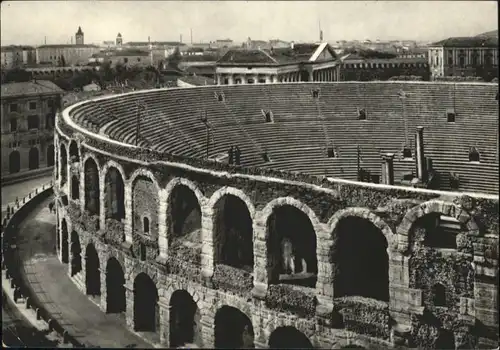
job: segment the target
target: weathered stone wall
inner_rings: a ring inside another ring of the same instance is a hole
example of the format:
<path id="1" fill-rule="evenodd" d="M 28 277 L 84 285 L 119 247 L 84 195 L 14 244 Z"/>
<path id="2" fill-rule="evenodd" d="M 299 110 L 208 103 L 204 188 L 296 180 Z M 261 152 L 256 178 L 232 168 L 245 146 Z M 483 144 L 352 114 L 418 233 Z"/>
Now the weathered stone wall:
<path id="1" fill-rule="evenodd" d="M 98 252 L 101 266 L 101 308 L 106 309 L 105 271 L 109 257 L 116 257 L 125 272 L 127 303 L 127 324 L 133 329 L 133 282 L 138 273 L 144 272 L 153 280 L 159 293 L 159 343 L 168 345 L 169 304 L 172 293 L 179 289 L 186 289 L 197 303 L 201 313 L 202 346 L 214 346 L 214 315 L 221 305 L 235 306 L 252 320 L 256 346 L 266 346 L 272 331 L 281 325 L 292 325 L 307 336 L 318 347 L 339 347 L 351 344 L 362 346 L 422 345 L 436 347 L 445 329 L 454 335 L 456 346 L 464 343 L 487 347 L 498 340 L 498 285 L 495 281 L 498 277 L 498 199 L 462 197 L 434 192 L 359 184 L 335 183 L 322 186 L 283 179 L 184 168 L 170 164 L 140 165 L 131 159 L 127 160 L 95 149 L 83 141 L 80 145 L 83 159 L 91 155 L 98 160 L 98 170 L 117 163 L 124 177 L 126 216 L 122 227 L 110 229 L 125 232 L 122 236 L 96 226 L 84 211 L 78 213 L 78 204 L 59 200 L 68 194 L 68 187 L 56 186 L 59 220 L 66 219 L 70 230 L 78 231 L 83 252 L 89 242 L 93 242 Z M 382 232 L 388 242 L 389 270 L 389 303 L 358 298 L 334 298 L 333 273 L 336 261 L 330 261 L 330 250 L 335 241 L 334 230 L 340 219 L 353 216 L 367 220 Z M 316 288 L 296 288 L 270 284 L 267 248 L 267 220 L 275 208 L 283 205 L 294 206 L 306 214 L 315 230 L 317 245 L 318 273 Z M 233 267 L 214 267 L 214 205 L 226 193 L 237 196 L 247 205 L 253 224 L 254 269 L 251 275 Z M 181 261 L 168 255 L 169 219 L 168 203 L 172 190 L 179 185 L 189 186 L 197 198 L 201 209 L 203 242 L 200 267 L 190 261 Z M 465 229 L 457 237 L 457 251 L 444 252 L 413 244 L 420 238 L 413 228 L 419 218 L 434 213 L 455 217 Z M 141 261 L 137 246 L 141 236 L 132 233 L 141 212 L 154 212 L 154 219 L 150 220 L 150 232 L 157 226 L 156 236 L 147 242 L 147 261 Z M 447 308 L 434 307 L 429 291 L 436 282 L 444 283 L 449 291 Z M 98 221 L 104 222 L 104 194 L 100 190 L 101 212 Z M 80 285 L 86 269 L 83 265 L 83 272 L 72 277 Z M 99 171 L 100 184 L 104 183 L 105 172 Z M 57 136 L 67 142 L 67 136 L 61 133 Z M 152 181 L 141 182 L 145 175 Z"/>
<path id="2" fill-rule="evenodd" d="M 159 202 L 158 198 L 158 194 L 155 189 L 152 181 L 142 177 L 135 180 L 133 187 L 133 230 L 143 233 L 143 219 L 148 217 L 149 223 L 149 235 L 155 240 L 158 236 L 158 206 Z"/>

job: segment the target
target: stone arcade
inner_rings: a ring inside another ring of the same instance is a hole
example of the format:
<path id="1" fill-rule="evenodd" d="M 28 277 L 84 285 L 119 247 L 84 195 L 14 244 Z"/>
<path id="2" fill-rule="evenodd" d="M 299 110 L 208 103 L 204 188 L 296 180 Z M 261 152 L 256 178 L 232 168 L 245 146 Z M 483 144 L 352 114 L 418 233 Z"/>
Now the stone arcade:
<path id="1" fill-rule="evenodd" d="M 108 313 L 124 313 L 129 328 L 153 342 L 165 346 L 192 344 L 205 347 L 260 347 L 289 348 L 293 346 L 322 348 L 419 346 L 437 348 L 495 347 L 498 342 L 498 213 L 498 196 L 466 196 L 461 194 L 336 180 L 310 183 L 268 169 L 257 175 L 246 171 L 228 173 L 219 165 L 200 162 L 198 166 L 174 162 L 145 162 L 146 153 L 125 153 L 127 145 L 111 142 L 69 122 L 68 108 L 57 120 L 55 184 L 57 215 L 58 257 L 69 266 L 68 273 L 79 288 Z M 305 274 L 283 271 L 279 242 L 288 234 L 293 247 L 306 263 Z M 439 223 L 443 216 L 453 221 L 457 228 L 450 242 L 429 239 L 430 235 L 449 235 Z M 296 232 L 309 237 L 303 241 L 294 239 Z"/>

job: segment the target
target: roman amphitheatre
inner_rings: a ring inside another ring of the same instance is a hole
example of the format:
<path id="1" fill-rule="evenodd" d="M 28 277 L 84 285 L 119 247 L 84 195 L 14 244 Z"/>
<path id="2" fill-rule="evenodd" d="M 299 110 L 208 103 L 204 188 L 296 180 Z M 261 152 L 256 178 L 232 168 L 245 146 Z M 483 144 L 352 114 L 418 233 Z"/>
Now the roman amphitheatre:
<path id="1" fill-rule="evenodd" d="M 460 348 L 497 348 L 498 344 L 498 85 L 489 83 L 350 82 L 342 83 L 301 83 L 216 86 L 149 90 L 96 98 L 70 105 L 56 119 L 54 183 L 57 253 L 74 283 L 106 313 L 122 314 L 129 329 L 150 343 L 164 347 L 269 348 L 393 348 L 397 347 Z"/>

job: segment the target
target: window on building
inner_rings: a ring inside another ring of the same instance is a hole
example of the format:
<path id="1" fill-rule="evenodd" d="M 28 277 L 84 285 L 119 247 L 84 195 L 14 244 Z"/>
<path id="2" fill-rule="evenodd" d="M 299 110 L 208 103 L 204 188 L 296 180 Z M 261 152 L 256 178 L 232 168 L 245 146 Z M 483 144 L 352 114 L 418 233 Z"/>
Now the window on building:
<path id="1" fill-rule="evenodd" d="M 254 84 L 254 79 L 248 79 L 247 82 L 249 84 Z"/>
<path id="2" fill-rule="evenodd" d="M 18 112 L 18 108 L 17 104 L 10 104 L 9 108 L 10 112 Z"/>
<path id="3" fill-rule="evenodd" d="M 460 56 L 459 59 L 459 64 L 461 68 L 465 68 L 465 58 L 464 56 Z"/>
<path id="4" fill-rule="evenodd" d="M 402 155 L 403 153 L 403 158 L 410 159 L 412 158 L 412 152 L 411 148 L 405 145 L 403 148 Z"/>
<path id="5" fill-rule="evenodd" d="M 145 261 L 146 259 L 147 254 L 146 253 L 146 248 L 145 244 L 141 242 L 140 245 L 139 249 L 140 251 L 140 259 L 141 261 Z"/>
<path id="6" fill-rule="evenodd" d="M 449 110 L 448 112 L 447 110 L 447 122 L 451 123 L 453 122 L 454 124 L 456 117 L 456 115 L 454 111 L 453 110 Z"/>
<path id="7" fill-rule="evenodd" d="M 442 284 L 438 283 L 432 287 L 433 305 L 436 306 L 441 307 L 446 306 L 446 289 Z"/>
<path id="8" fill-rule="evenodd" d="M 491 66 L 492 64 L 492 53 L 490 51 L 486 51 L 488 52 L 485 52 L 484 58 L 484 62 L 485 66 Z"/>
<path id="9" fill-rule="evenodd" d="M 36 110 L 37 106 L 37 103 L 35 102 L 29 102 L 29 109 L 32 110 Z"/>
<path id="10" fill-rule="evenodd" d="M 477 50 L 474 50 L 472 54 L 472 64 L 473 66 L 477 66 L 478 64 L 478 60 L 479 56 Z"/>
<path id="11" fill-rule="evenodd" d="M 478 151 L 475 147 L 471 147 L 469 151 L 469 161 L 472 162 L 479 162 L 480 160 L 480 155 Z"/>
<path id="12" fill-rule="evenodd" d="M 28 128 L 29 130 L 34 129 L 38 129 L 39 127 L 39 119 L 37 115 L 30 115 L 32 116 L 28 116 Z"/>
<path id="13" fill-rule="evenodd" d="M 149 218 L 145 217 L 143 219 L 143 232 L 147 234 L 148 234 L 150 229 L 149 224 Z"/>
<path id="14" fill-rule="evenodd" d="M 53 99 L 49 99 L 48 98 L 47 103 L 48 108 L 51 108 L 51 110 L 54 106 L 54 101 Z"/>
<path id="15" fill-rule="evenodd" d="M 367 119 L 366 110 L 364 109 L 358 109 L 358 120 L 365 120 Z"/>
<path id="16" fill-rule="evenodd" d="M 14 118 L 10 120 L 10 132 L 14 132 L 17 131 L 17 119 Z"/>
<path id="17" fill-rule="evenodd" d="M 453 66 L 453 55 L 451 50 L 448 54 L 448 64 L 449 66 Z"/>

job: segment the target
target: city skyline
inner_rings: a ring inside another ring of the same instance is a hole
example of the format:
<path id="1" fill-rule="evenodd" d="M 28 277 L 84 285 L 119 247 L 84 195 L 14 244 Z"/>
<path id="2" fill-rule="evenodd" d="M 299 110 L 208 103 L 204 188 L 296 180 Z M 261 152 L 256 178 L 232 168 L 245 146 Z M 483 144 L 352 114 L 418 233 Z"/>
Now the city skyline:
<path id="1" fill-rule="evenodd" d="M 4 1 L 2 5 L 1 18 L 2 46 L 19 44 L 28 45 L 42 45 L 47 37 L 47 44 L 69 44 L 79 25 L 85 34 L 85 43 L 100 43 L 106 40 L 114 40 L 119 31 L 123 36 L 124 41 L 147 41 L 148 37 L 153 41 L 178 41 L 182 33 L 184 43 L 190 43 L 192 28 L 194 42 L 207 42 L 219 39 L 230 38 L 236 42 L 244 41 L 248 37 L 261 40 L 277 39 L 303 41 L 319 40 L 319 22 L 326 41 L 333 42 L 339 40 L 401 40 L 434 41 L 453 36 L 472 36 L 498 28 L 497 15 L 497 3 L 492 1 L 426 1 L 398 2 L 392 1 L 340 2 L 300 2 L 251 2 L 237 1 L 229 2 L 167 1 L 163 2 L 93 1 L 70 1 L 66 2 L 44 1 Z M 358 25 L 352 25 L 356 20 Z"/>

